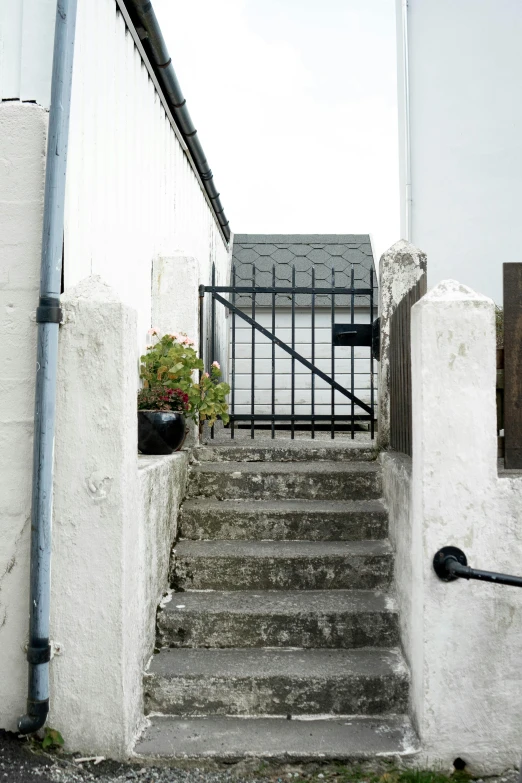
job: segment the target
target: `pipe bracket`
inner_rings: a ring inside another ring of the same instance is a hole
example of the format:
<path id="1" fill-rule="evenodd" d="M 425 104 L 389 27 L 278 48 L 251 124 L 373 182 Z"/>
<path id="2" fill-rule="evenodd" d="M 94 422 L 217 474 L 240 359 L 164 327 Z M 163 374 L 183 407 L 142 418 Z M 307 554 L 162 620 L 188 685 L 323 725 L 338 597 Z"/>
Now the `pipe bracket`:
<path id="1" fill-rule="evenodd" d="M 51 646 L 52 645 L 48 644 L 44 647 L 40 647 L 28 646 L 27 651 L 27 661 L 31 664 L 36 665 L 40 664 L 47 663 L 51 660 Z"/>
<path id="2" fill-rule="evenodd" d="M 41 296 L 39 300 L 39 305 L 36 311 L 36 323 L 61 323 L 63 316 L 62 310 L 60 306 L 60 299 L 53 297 L 45 297 Z"/>

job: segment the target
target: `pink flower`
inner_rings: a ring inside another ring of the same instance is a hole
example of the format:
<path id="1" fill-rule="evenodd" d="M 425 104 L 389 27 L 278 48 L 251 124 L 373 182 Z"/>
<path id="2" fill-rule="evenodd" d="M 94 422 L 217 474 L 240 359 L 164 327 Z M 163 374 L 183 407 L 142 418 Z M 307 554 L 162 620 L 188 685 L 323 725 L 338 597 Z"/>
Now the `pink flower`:
<path id="1" fill-rule="evenodd" d="M 208 372 L 204 372 L 202 375 L 203 378 L 208 378 L 210 377 Z"/>
<path id="2" fill-rule="evenodd" d="M 154 328 L 152 328 L 148 330 L 147 334 L 152 336 L 156 336 L 158 333 L 156 329 Z"/>
<path id="3" fill-rule="evenodd" d="M 194 345 L 194 341 L 189 338 L 190 337 L 185 336 L 185 337 L 182 341 L 183 344 L 188 345 Z"/>
<path id="4" fill-rule="evenodd" d="M 219 370 L 221 369 L 218 361 L 214 361 L 211 366 Z"/>
<path id="5" fill-rule="evenodd" d="M 173 333 L 169 335 L 173 340 L 178 340 L 179 338 L 179 334 L 175 333 Z"/>

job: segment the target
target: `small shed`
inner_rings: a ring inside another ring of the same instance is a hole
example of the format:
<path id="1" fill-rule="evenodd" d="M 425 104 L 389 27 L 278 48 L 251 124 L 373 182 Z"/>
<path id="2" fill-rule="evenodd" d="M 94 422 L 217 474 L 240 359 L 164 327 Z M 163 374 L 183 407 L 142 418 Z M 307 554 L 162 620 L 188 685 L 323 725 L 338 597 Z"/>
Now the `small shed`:
<path id="1" fill-rule="evenodd" d="M 278 287 L 291 287 L 293 278 L 297 287 L 311 288 L 314 269 L 316 288 L 350 287 L 353 273 L 354 287 L 368 289 L 373 273 L 374 304 L 372 313 L 369 295 L 335 294 L 333 303 L 331 294 L 315 294 L 315 338 L 312 342 L 312 294 L 297 293 L 292 307 L 292 297 L 287 294 L 256 293 L 254 306 L 253 295 L 237 292 L 234 303 L 244 312 L 270 331 L 274 327 L 276 336 L 288 345 L 294 344 L 296 351 L 366 403 L 371 402 L 372 368 L 369 347 L 338 346 L 332 352 L 332 323 L 355 323 L 370 324 L 377 315 L 377 279 L 370 235 L 267 235 L 239 234 L 234 237 L 232 283 L 238 286 L 270 287 L 274 278 Z M 275 405 L 277 414 L 310 414 L 312 410 L 312 373 L 298 361 L 292 362 L 291 356 L 279 347 L 275 346 L 275 380 L 272 380 L 272 342 L 236 316 L 229 357 L 234 359 L 235 393 L 234 405 L 235 413 L 253 413 L 253 400 L 256 414 L 271 414 Z M 314 413 L 328 415 L 332 412 L 332 386 L 315 376 L 313 401 Z M 359 415 L 364 412 L 337 390 L 334 395 L 335 414 Z M 292 330 L 292 309 L 294 325 Z"/>

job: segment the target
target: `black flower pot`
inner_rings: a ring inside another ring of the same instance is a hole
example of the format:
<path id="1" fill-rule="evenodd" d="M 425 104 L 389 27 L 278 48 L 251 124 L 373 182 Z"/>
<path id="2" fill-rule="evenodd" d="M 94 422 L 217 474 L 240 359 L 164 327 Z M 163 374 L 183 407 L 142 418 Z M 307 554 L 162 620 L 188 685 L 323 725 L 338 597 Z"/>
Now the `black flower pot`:
<path id="1" fill-rule="evenodd" d="M 138 448 L 141 453 L 149 455 L 167 455 L 179 450 L 183 444 L 186 433 L 185 419 L 182 412 L 146 410 L 138 410 Z"/>

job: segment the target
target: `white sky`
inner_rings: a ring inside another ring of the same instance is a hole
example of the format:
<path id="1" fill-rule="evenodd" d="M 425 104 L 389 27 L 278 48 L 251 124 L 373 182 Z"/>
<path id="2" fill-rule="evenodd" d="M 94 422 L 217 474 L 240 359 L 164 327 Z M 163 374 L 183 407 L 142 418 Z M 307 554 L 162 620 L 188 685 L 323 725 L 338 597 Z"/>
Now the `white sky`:
<path id="1" fill-rule="evenodd" d="M 152 1 L 191 114 L 215 178 L 233 232 L 242 233 L 371 233 L 377 257 L 399 237 L 398 174 L 394 0 L 188 0 L 156 0 Z"/>

